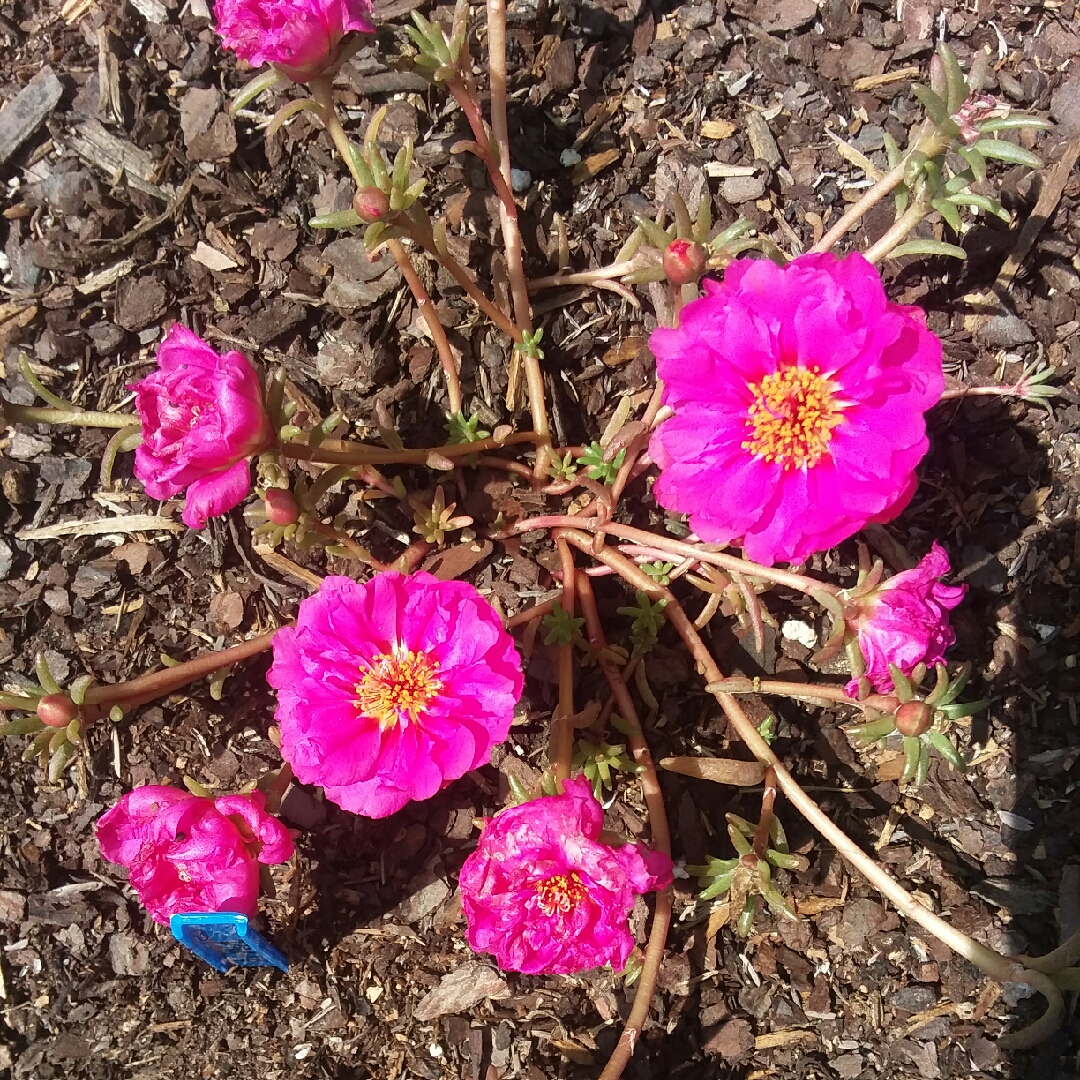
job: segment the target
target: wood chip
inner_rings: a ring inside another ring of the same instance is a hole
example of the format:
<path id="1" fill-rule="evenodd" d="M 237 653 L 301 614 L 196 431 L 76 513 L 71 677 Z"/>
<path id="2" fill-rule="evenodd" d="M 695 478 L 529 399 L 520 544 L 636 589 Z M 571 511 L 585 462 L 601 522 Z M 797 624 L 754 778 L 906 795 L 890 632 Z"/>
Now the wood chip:
<path id="1" fill-rule="evenodd" d="M 879 181 L 883 174 L 868 158 L 852 145 L 839 138 L 833 132 L 826 130 L 825 133 L 834 143 L 838 153 L 851 164 L 860 169 L 873 181 Z"/>
<path id="2" fill-rule="evenodd" d="M 48 540 L 68 536 L 83 536 L 109 534 L 124 534 L 159 531 L 182 532 L 187 526 L 168 517 L 146 514 L 138 514 L 126 516 L 57 523 L 46 527 L 21 529 L 16 535 L 20 540 Z"/>
<path id="3" fill-rule="evenodd" d="M 790 1030 L 774 1032 L 756 1036 L 754 1042 L 754 1047 L 756 1051 L 766 1050 L 798 1044 L 807 1045 L 816 1045 L 819 1041 L 818 1035 L 812 1031 L 801 1029 L 794 1029 Z"/>
<path id="4" fill-rule="evenodd" d="M 754 157 L 765 161 L 771 169 L 775 169 L 782 163 L 783 159 L 776 142 L 764 117 L 756 111 L 749 111 L 746 117 L 746 129 L 751 145 Z"/>
<path id="5" fill-rule="evenodd" d="M 621 152 L 617 149 L 613 148 L 589 156 L 574 167 L 571 176 L 573 184 L 581 184 L 593 178 L 605 168 L 619 159 Z"/>
<path id="6" fill-rule="evenodd" d="M 736 124 L 727 120 L 715 120 L 702 122 L 699 135 L 703 138 L 714 140 L 721 140 L 731 137 L 737 130 Z"/>
<path id="7" fill-rule="evenodd" d="M 236 268 L 239 264 L 227 255 L 212 247 L 203 241 L 199 241 L 191 258 L 209 269 L 213 271 L 224 271 Z"/>
<path id="8" fill-rule="evenodd" d="M 164 202 L 170 201 L 176 193 L 173 185 L 160 185 L 155 182 L 161 168 L 160 162 L 129 141 L 113 135 L 98 121 L 90 120 L 76 127 L 68 136 L 68 144 L 77 156 L 100 170 L 113 182 L 123 177 L 132 187 Z"/>
<path id="9" fill-rule="evenodd" d="M 76 285 L 76 289 L 81 295 L 88 296 L 97 293 L 114 284 L 132 273 L 136 265 L 134 259 L 125 259 L 88 277 Z"/>
<path id="10" fill-rule="evenodd" d="M 14 153 L 38 128 L 50 114 L 58 103 L 63 93 L 63 86 L 50 67 L 46 65 L 29 82 L 0 112 L 0 164 L 5 163 Z"/>
<path id="11" fill-rule="evenodd" d="M 708 177 L 745 177 L 754 176 L 758 170 L 753 166 L 730 165 L 720 162 L 707 162 L 704 166 L 704 171 Z"/>
<path id="12" fill-rule="evenodd" d="M 263 545 L 256 545 L 254 550 L 264 562 L 279 573 L 299 582 L 309 588 L 313 592 L 319 589 L 323 581 L 321 576 L 301 566 L 273 549 Z"/>
<path id="13" fill-rule="evenodd" d="M 840 897 L 810 897 L 794 901 L 797 914 L 801 916 L 813 916 L 829 910 L 844 906 L 847 902 L 846 898 Z"/>
<path id="14" fill-rule="evenodd" d="M 1042 229 L 1053 214 L 1080 155 L 1080 135 L 1067 144 L 1061 156 L 1044 180 L 1034 209 L 1021 230 L 1015 247 L 1003 266 L 994 284 L 994 291 L 1004 300 L 1011 283 Z"/>
<path id="15" fill-rule="evenodd" d="M 857 92 L 867 91 L 909 79 L 916 78 L 920 75 L 920 69 L 915 66 L 908 66 L 895 71 L 858 78 L 853 82 L 853 90 Z"/>

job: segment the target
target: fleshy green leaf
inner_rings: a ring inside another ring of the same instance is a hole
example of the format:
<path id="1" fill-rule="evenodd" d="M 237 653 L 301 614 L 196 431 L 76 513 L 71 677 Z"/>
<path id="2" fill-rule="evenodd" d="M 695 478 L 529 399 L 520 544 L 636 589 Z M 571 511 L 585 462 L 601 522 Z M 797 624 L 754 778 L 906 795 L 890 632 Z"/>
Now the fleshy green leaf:
<path id="1" fill-rule="evenodd" d="M 890 258 L 897 258 L 908 255 L 943 256 L 949 256 L 961 259 L 966 259 L 967 255 L 963 248 L 939 241 L 926 239 L 910 241 L 900 245 L 888 254 Z"/>
<path id="2" fill-rule="evenodd" d="M 989 139 L 980 139 L 970 148 L 980 153 L 983 157 L 999 160 L 1009 164 L 1020 165 L 1035 169 L 1041 169 L 1044 163 L 1032 152 L 1014 143 L 1005 140 Z"/>

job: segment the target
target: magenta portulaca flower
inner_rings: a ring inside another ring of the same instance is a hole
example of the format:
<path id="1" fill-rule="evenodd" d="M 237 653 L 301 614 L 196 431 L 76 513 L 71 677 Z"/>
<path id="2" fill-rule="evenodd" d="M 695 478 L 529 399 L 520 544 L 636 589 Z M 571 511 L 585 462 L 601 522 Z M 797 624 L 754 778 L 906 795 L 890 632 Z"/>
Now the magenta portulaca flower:
<path id="1" fill-rule="evenodd" d="M 627 922 L 637 895 L 671 885 L 673 864 L 668 856 L 633 843 L 614 848 L 600 841 L 604 812 L 585 779 L 564 780 L 562 795 L 539 798 L 501 811 L 486 824 L 476 850 L 466 859 L 459 876 L 463 910 L 467 923 L 467 941 L 475 951 L 493 953 L 502 969 L 534 974 L 569 974 L 605 965 L 621 972 L 634 946 Z"/>
<path id="2" fill-rule="evenodd" d="M 293 855 L 293 841 L 282 823 L 264 811 L 265 798 L 260 792 L 209 799 L 170 786 L 148 785 L 129 792 L 96 821 L 96 834 L 103 857 L 128 868 L 130 883 L 155 921 L 167 925 L 172 914 L 195 912 L 236 912 L 252 917 L 258 912 L 259 864 L 285 862 Z"/>
<path id="3" fill-rule="evenodd" d="M 326 577 L 316 594 L 301 602 L 296 627 L 279 629 L 273 642 L 274 662 L 266 678 L 277 690 L 281 753 L 301 782 L 323 785 L 328 798 L 349 811 L 375 818 L 391 815 L 412 800 L 428 800 L 451 781 L 490 761 L 493 747 L 506 739 L 523 685 L 519 656 L 496 611 L 473 587 L 461 581 L 441 581 L 429 574 L 386 572 L 362 585 L 346 577 Z"/>
<path id="4" fill-rule="evenodd" d="M 295 82 L 308 82 L 338 62 L 340 42 L 349 31 L 374 32 L 371 0 L 215 0 L 214 12 L 218 32 L 225 47 L 255 68 L 269 62 Z"/>
<path id="5" fill-rule="evenodd" d="M 675 412 L 651 437 L 650 454 L 661 470 L 653 494 L 664 508 L 689 515 L 693 531 L 706 542 L 740 542 L 747 557 L 763 564 L 803 560 L 844 540 L 869 522 L 889 521 L 908 504 L 916 486 L 915 467 L 928 448 L 924 415 L 944 391 L 940 340 L 926 328 L 921 310 L 888 302 L 877 270 L 861 256 L 803 255 L 782 268 L 767 260 L 739 260 L 728 266 L 723 283 L 704 281 L 705 296 L 682 309 L 679 328 L 655 330 L 650 340 L 667 403 Z"/>
<path id="6" fill-rule="evenodd" d="M 156 351 L 157 370 L 129 388 L 135 392 L 143 439 L 136 451 L 135 474 L 153 499 L 165 500 L 187 489 L 183 520 L 190 528 L 203 528 L 209 517 L 220 516 L 239 504 L 251 490 L 249 458 L 272 445 L 276 437 L 265 408 L 259 378 L 248 360 L 236 350 L 219 356 L 201 337 L 179 324 L 173 325 Z"/>
<path id="7" fill-rule="evenodd" d="M 893 664 L 907 676 L 920 662 L 932 667 L 944 659 L 944 654 L 956 639 L 947 614 L 960 603 L 967 587 L 943 585 L 940 579 L 950 571 L 948 554 L 937 542 L 915 568 L 898 573 L 847 607 L 848 629 L 855 634 L 866 665 L 866 675 L 877 692 L 891 692 L 894 686 L 888 665 Z M 852 680 L 845 689 L 850 696 L 858 696 L 858 681 Z"/>

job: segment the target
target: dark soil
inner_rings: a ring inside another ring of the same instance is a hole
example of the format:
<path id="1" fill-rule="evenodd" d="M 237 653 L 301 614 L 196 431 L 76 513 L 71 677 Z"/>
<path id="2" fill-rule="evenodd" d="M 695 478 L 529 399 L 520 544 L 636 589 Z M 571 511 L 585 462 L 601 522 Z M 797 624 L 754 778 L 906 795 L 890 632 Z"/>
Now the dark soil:
<path id="1" fill-rule="evenodd" d="M 503 805 L 507 775 L 539 772 L 556 691 L 550 655 L 538 643 L 529 666 L 526 707 L 501 760 L 383 822 L 354 817 L 295 786 L 282 809 L 299 849 L 265 906 L 267 933 L 291 958 L 289 974 L 253 969 L 219 977 L 150 921 L 93 840 L 92 821 L 131 786 L 191 778 L 225 792 L 278 766 L 264 662 L 234 671 L 217 702 L 204 683 L 97 729 L 61 784 L 20 760 L 24 739 L 0 742 L 0 1063 L 13 1077 L 169 1077 L 546 1078 L 596 1076 L 614 1044 L 633 995 L 606 971 L 573 978 L 504 977 L 465 948 L 454 882 L 482 817 Z M 150 365 L 163 320 L 183 319 L 215 343 L 286 368 L 308 415 L 346 414 L 356 437 L 373 438 L 387 414 L 410 446 L 443 441 L 444 385 L 415 307 L 392 263 L 367 264 L 356 236 L 310 231 L 308 218 L 352 199 L 328 140 L 303 114 L 267 146 L 261 131 L 272 107 L 260 99 L 232 123 L 225 97 L 246 78 L 217 47 L 203 0 L 17 2 L 0 5 L 0 96 L 7 102 L 47 64 L 64 85 L 61 100 L 4 165 L 3 392 L 15 402 L 33 399 L 17 368 L 23 350 L 45 383 L 92 409 L 116 406 Z M 966 932 L 1004 952 L 1047 951 L 1080 923 L 1080 825 L 1077 639 L 1080 634 L 1080 410 L 1077 406 L 1080 180 L 1074 172 L 1011 289 L 990 309 L 981 304 L 1040 194 L 1041 175 L 999 168 L 993 178 L 1017 224 L 992 221 L 966 234 L 967 263 L 907 259 L 886 271 L 893 300 L 925 306 L 957 379 L 974 384 L 1012 378 L 1036 358 L 1057 366 L 1055 411 L 983 398 L 939 406 L 917 500 L 898 521 L 866 538 L 896 568 L 941 540 L 970 591 L 956 615 L 956 659 L 975 662 L 974 690 L 993 702 L 962 734 L 967 776 L 937 766 L 918 795 L 900 793 L 895 753 L 855 753 L 832 713 L 779 705 L 777 749 L 834 818 L 921 898 Z M 864 91 L 855 80 L 927 65 L 933 38 L 944 32 L 964 63 L 988 46 L 1004 98 L 1061 121 L 1035 148 L 1052 163 L 1080 133 L 1080 40 L 1072 0 L 1019 5 L 993 0 L 939 10 L 938 0 L 822 0 L 702 0 L 674 10 L 639 0 L 514 0 L 510 51 L 514 166 L 530 173 L 521 216 L 531 274 L 553 272 L 560 213 L 578 270 L 610 262 L 639 213 L 654 213 L 677 189 L 692 207 L 704 196 L 725 225 L 741 213 L 788 251 L 805 250 L 860 188 L 828 130 L 881 164 L 884 130 L 902 142 L 919 113 L 908 75 Z M 1074 1023 L 1033 1053 L 1004 1055 L 994 1037 L 1033 1018 L 1035 1007 L 903 923 L 781 804 L 792 845 L 812 866 L 787 884 L 803 917 L 795 923 L 761 919 L 745 943 L 728 928 L 713 937 L 690 880 L 676 881 L 675 921 L 651 1018 L 628 1077 L 1073 1077 Z M 355 572 L 355 564 L 286 548 L 293 565 L 257 553 L 239 510 L 198 534 L 173 525 L 133 533 L 123 518 L 155 511 L 122 455 L 110 487 L 98 475 L 107 433 L 10 429 L 1 444 L 0 657 L 8 684 L 30 675 L 39 650 L 64 683 L 85 672 L 113 682 L 283 624 L 309 589 L 301 573 Z M 459 258 L 491 280 L 494 197 L 474 159 L 450 150 L 467 129 L 439 92 L 394 64 L 411 0 L 390 0 L 377 39 L 342 69 L 337 95 L 355 131 L 384 103 L 387 150 L 410 135 Z M 567 446 L 597 438 L 623 394 L 641 406 L 654 380 L 646 339 L 656 319 L 608 292 L 566 288 L 535 297 L 556 441 Z M 662 712 L 648 733 L 654 755 L 725 752 L 727 728 L 675 640 L 664 635 L 648 666 Z M 468 408 L 489 428 L 506 421 L 507 342 L 480 322 L 449 278 L 424 266 L 461 361 Z M 512 612 L 552 593 L 551 552 L 539 543 L 454 547 L 452 566 Z M 723 812 L 756 816 L 755 795 L 663 774 L 677 857 L 727 856 Z M 725 672 L 807 671 L 811 650 L 787 633 L 770 634 L 763 656 L 715 620 L 710 641 Z M 465 469 L 465 509 L 480 523 L 537 512 L 542 502 L 505 473 Z M 361 541 L 390 558 L 413 523 L 377 503 Z M 623 589 L 603 578 L 597 588 L 611 639 L 627 640 Z M 644 835 L 647 817 L 632 783 L 611 811 L 614 828 Z M 636 523 L 664 527 L 642 480 L 622 505 Z M 419 1004 L 448 972 L 460 972 L 443 1016 Z M 815 620 L 791 598 L 769 594 L 778 622 Z M 817 559 L 814 570 L 849 576 L 853 546 Z M 604 696 L 594 667 L 581 669 L 578 703 Z M 430 489 L 430 473 L 400 471 L 411 490 Z M 865 222 L 871 239 L 888 225 L 888 211 Z M 60 524 L 114 520 L 108 532 Z"/>

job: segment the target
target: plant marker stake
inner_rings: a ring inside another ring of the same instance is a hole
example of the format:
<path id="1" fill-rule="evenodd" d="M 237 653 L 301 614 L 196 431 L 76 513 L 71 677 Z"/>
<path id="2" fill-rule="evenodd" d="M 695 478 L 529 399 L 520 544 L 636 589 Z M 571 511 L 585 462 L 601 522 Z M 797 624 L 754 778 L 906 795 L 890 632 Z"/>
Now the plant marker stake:
<path id="1" fill-rule="evenodd" d="M 170 928 L 175 939 L 220 972 L 227 973 L 232 966 L 243 967 L 272 966 L 284 972 L 288 972 L 288 961 L 284 954 L 271 944 L 250 926 L 248 917 L 242 914 L 226 912 L 174 913 L 170 918 Z"/>

